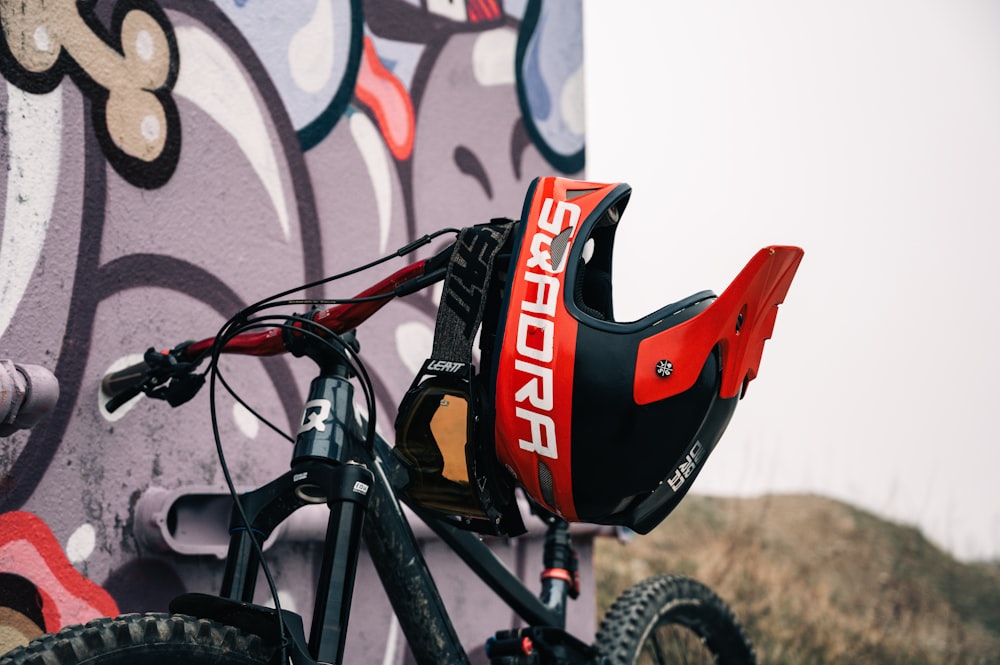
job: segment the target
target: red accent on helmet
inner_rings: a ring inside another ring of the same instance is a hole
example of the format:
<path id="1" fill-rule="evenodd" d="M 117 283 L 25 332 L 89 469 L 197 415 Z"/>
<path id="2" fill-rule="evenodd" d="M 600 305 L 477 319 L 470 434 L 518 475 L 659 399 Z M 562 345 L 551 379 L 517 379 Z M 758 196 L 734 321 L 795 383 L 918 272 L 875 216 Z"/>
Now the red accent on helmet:
<path id="1" fill-rule="evenodd" d="M 693 385 L 700 371 L 705 357 L 718 345 L 721 357 L 722 379 L 719 393 L 722 398 L 735 397 L 757 374 L 765 341 L 771 337 L 779 305 L 784 299 L 803 254 L 801 248 L 784 246 L 762 248 L 749 262 L 727 289 L 705 310 L 688 320 L 643 340 L 639 344 L 635 376 L 635 401 L 639 404 L 646 404 L 682 393 Z M 657 363 L 666 359 L 672 363 L 672 374 L 662 379 L 655 371 Z"/>
<path id="2" fill-rule="evenodd" d="M 574 197 L 569 193 L 584 190 L 584 183 L 557 178 L 538 179 L 526 203 L 525 215 L 515 243 L 516 258 L 511 263 L 501 350 L 499 354 L 495 400 L 497 441 L 504 442 L 497 449 L 499 459 L 508 466 L 530 494 L 551 510 L 571 520 L 577 520 L 573 502 L 571 459 L 573 372 L 576 342 L 577 320 L 565 309 L 563 279 L 574 234 L 581 222 L 604 197 L 599 191 L 609 185 L 586 185 L 595 192 Z M 559 485 L 545 484 L 545 478 L 561 478 Z"/>

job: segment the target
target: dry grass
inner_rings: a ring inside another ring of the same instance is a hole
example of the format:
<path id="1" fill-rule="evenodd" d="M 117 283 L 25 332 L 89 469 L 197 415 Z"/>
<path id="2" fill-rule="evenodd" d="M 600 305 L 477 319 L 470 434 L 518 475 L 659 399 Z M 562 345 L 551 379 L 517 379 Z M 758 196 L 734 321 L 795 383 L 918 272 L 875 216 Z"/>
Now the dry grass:
<path id="1" fill-rule="evenodd" d="M 612 539 L 602 539 L 595 548 L 599 616 L 623 589 L 646 576 L 668 572 L 693 577 L 710 586 L 732 606 L 756 646 L 762 664 L 888 663 L 968 665 L 1000 662 L 1000 568 L 994 565 L 962 565 L 932 545 L 917 530 L 893 524 L 841 503 L 810 495 L 772 496 L 756 499 L 721 499 L 692 495 L 655 531 L 624 546 Z"/>

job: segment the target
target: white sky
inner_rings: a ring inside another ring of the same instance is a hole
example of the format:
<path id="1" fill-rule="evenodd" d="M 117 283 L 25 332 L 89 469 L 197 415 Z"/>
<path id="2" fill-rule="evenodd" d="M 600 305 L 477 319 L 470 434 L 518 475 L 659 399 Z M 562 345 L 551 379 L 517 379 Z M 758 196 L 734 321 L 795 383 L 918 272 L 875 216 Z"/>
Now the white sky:
<path id="1" fill-rule="evenodd" d="M 633 318 L 706 287 L 720 293 L 757 249 L 768 244 L 799 244 L 807 252 L 764 353 L 761 371 L 696 485 L 702 493 L 751 494 L 768 491 L 815 491 L 920 527 L 933 541 L 963 558 L 1000 557 L 1000 444 L 998 440 L 1000 325 L 1000 2 L 986 0 L 697 1 L 584 0 L 588 177 L 596 181 L 627 181 L 635 188 L 616 246 L 615 300 L 618 319 Z"/>

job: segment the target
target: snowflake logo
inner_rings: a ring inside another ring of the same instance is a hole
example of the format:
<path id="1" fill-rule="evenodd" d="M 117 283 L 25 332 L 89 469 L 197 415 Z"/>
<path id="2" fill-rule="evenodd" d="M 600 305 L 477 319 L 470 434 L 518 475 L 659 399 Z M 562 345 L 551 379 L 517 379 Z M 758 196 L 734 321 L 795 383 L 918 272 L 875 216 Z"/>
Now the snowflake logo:
<path id="1" fill-rule="evenodd" d="M 674 367 L 671 361 L 663 359 L 657 362 L 656 367 L 656 372 L 659 377 L 666 378 L 670 376 L 674 372 Z"/>

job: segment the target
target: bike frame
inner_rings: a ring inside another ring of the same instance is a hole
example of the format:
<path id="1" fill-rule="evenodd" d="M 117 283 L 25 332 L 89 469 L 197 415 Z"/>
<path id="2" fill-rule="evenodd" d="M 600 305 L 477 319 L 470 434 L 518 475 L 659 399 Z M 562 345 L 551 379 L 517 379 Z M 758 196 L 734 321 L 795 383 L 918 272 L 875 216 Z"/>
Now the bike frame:
<path id="1" fill-rule="evenodd" d="M 296 354 L 309 356 L 319 367 L 319 375 L 313 379 L 294 447 L 290 470 L 268 483 L 241 496 L 231 519 L 231 537 L 220 596 L 185 594 L 172 602 L 170 611 L 216 620 L 259 635 L 272 646 L 284 642 L 294 664 L 342 663 L 356 569 L 362 542 L 366 545 L 406 639 L 418 662 L 469 663 L 393 485 L 403 472 L 385 441 L 377 437 L 369 450 L 355 411 L 350 367 L 343 355 L 301 334 Z M 596 651 L 564 632 L 567 596 L 573 593 L 572 575 L 562 565 L 573 557 L 565 521 L 549 516 L 545 548 L 547 566 L 557 560 L 560 574 L 543 576 L 541 595 L 534 595 L 475 534 L 457 528 L 410 506 L 480 579 L 529 625 L 528 633 L 536 639 L 557 645 L 559 653 L 576 659 L 567 662 L 595 662 Z M 308 643 L 300 616 L 283 609 L 279 621 L 276 610 L 252 604 L 259 568 L 261 546 L 276 527 L 300 507 L 325 502 L 330 511 Z M 348 332 L 395 296 L 421 288 L 436 276 L 426 276 L 423 261 L 403 269 L 360 295 L 385 296 L 385 300 L 339 305 L 301 321 L 299 327 L 315 323 L 335 333 Z M 223 352 L 254 355 L 271 355 L 287 351 L 288 335 L 270 331 L 240 334 L 227 343 Z M 192 357 L 205 352 L 214 339 L 186 345 L 182 352 Z M 520 633 L 508 641 L 520 649 L 524 639 Z"/>

